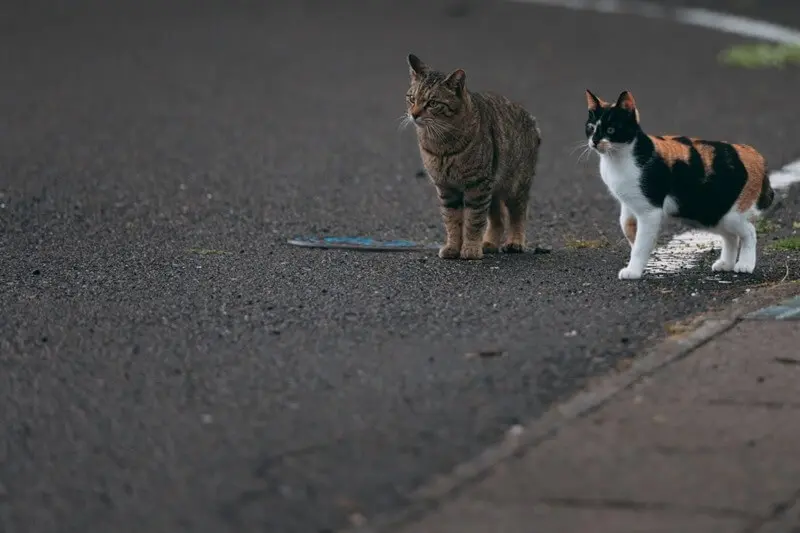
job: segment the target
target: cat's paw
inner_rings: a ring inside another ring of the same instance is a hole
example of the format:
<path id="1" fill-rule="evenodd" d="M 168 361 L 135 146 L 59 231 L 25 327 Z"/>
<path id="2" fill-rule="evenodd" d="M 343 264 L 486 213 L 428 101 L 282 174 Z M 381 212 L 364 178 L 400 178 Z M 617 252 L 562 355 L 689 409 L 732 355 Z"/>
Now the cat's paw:
<path id="1" fill-rule="evenodd" d="M 460 248 L 453 245 L 443 245 L 439 250 L 438 254 L 440 258 L 445 259 L 455 259 L 459 258 L 460 254 Z"/>
<path id="2" fill-rule="evenodd" d="M 484 241 L 482 245 L 484 255 L 485 254 L 495 254 L 499 252 L 499 248 L 497 244 L 488 241 Z"/>
<path id="3" fill-rule="evenodd" d="M 625 267 L 619 271 L 618 276 L 619 280 L 639 280 L 642 276 L 643 272 L 640 270 L 633 269 L 629 267 Z"/>
<path id="4" fill-rule="evenodd" d="M 524 253 L 524 245 L 520 243 L 509 242 L 503 245 L 502 250 L 505 253 Z"/>
<path id="5" fill-rule="evenodd" d="M 482 245 L 472 246 L 466 246 L 466 245 L 462 247 L 460 254 L 461 259 L 468 260 L 481 260 L 483 257 L 483 250 Z"/>
<path id="6" fill-rule="evenodd" d="M 754 262 L 740 260 L 733 266 L 733 271 L 737 273 L 746 273 L 748 274 L 753 273 L 755 266 Z"/>
<path id="7" fill-rule="evenodd" d="M 718 259 L 713 263 L 711 268 L 713 272 L 728 272 L 734 270 L 734 264 L 727 262 L 722 259 Z"/>

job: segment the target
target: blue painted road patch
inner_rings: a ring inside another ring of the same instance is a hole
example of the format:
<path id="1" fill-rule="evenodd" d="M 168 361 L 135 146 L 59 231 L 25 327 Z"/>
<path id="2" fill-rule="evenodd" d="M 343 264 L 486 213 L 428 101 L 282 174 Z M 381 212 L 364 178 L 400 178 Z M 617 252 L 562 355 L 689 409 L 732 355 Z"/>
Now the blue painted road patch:
<path id="1" fill-rule="evenodd" d="M 800 320 L 800 295 L 796 297 L 786 300 L 777 305 L 767 307 L 748 314 L 743 317 L 746 319 L 774 320 Z"/>
<path id="2" fill-rule="evenodd" d="M 417 251 L 438 250 L 442 245 L 438 243 L 427 244 L 406 240 L 382 240 L 365 237 L 326 237 L 312 236 L 310 237 L 296 237 L 287 241 L 291 245 L 310 248 L 333 249 L 344 249 L 366 251 Z M 548 248 L 537 247 L 531 248 L 526 248 L 526 252 L 537 254 L 546 254 L 552 251 Z"/>
<path id="3" fill-rule="evenodd" d="M 382 240 L 365 237 L 322 237 L 315 236 L 311 237 L 297 237 L 288 241 L 289 244 L 296 246 L 312 248 L 335 249 L 344 249 L 368 251 L 414 251 L 437 250 L 442 245 L 438 244 L 428 244 L 405 240 Z"/>

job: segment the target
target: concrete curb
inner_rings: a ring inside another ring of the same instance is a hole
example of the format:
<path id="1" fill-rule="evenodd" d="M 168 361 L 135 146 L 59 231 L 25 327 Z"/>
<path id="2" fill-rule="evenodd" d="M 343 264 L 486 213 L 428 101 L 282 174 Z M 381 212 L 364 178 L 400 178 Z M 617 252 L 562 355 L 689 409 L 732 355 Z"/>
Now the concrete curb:
<path id="1" fill-rule="evenodd" d="M 792 295 L 800 294 L 800 283 L 783 283 L 774 286 L 750 291 L 721 311 L 700 315 L 692 321 L 697 327 L 690 332 L 665 339 L 641 357 L 636 358 L 627 370 L 600 378 L 590 383 L 588 389 L 553 407 L 542 416 L 520 427 L 512 428 L 503 440 L 487 449 L 478 456 L 457 466 L 448 474 L 435 476 L 409 496 L 410 503 L 404 510 L 371 518 L 358 526 L 342 529 L 339 533 L 389 533 L 421 517 L 449 500 L 465 487 L 481 480 L 498 464 L 520 454 L 554 436 L 565 426 L 599 408 L 620 392 L 674 362 L 688 355 L 702 345 L 732 328 L 748 313 Z"/>

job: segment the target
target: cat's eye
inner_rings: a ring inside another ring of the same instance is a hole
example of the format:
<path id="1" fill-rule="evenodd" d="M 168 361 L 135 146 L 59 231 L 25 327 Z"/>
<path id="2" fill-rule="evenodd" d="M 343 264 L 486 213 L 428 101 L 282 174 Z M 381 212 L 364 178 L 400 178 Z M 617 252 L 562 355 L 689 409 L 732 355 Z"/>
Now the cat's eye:
<path id="1" fill-rule="evenodd" d="M 615 128 L 611 127 L 608 127 L 606 130 L 607 134 L 613 134 L 615 132 Z"/>
<path id="2" fill-rule="evenodd" d="M 440 108 L 442 104 L 440 102 L 436 101 L 429 101 L 427 106 L 435 109 L 436 108 Z"/>
<path id="3" fill-rule="evenodd" d="M 414 101 L 414 96 L 410 94 L 408 94 L 407 93 L 406 98 L 408 101 L 408 102 L 413 103 Z"/>
<path id="4" fill-rule="evenodd" d="M 595 125 L 593 124 L 588 124 L 587 126 L 587 130 L 591 132 L 594 132 L 595 130 Z"/>

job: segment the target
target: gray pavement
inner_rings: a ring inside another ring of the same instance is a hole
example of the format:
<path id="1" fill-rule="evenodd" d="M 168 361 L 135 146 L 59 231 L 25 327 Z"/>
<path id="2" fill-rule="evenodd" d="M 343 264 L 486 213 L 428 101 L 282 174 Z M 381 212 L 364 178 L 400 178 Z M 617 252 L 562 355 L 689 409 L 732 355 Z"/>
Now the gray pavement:
<path id="1" fill-rule="evenodd" d="M 754 276 L 710 276 L 710 257 L 696 271 L 620 284 L 615 275 L 627 257 L 613 202 L 596 176 L 595 163 L 581 164 L 570 151 L 582 137 L 586 86 L 603 96 L 630 88 L 651 128 L 754 143 L 777 166 L 797 157 L 795 108 L 800 71 L 750 72 L 720 67 L 716 52 L 741 38 L 656 21 L 495 2 L 456 4 L 436 2 L 145 1 L 52 3 L 13 1 L 0 8 L 0 429 L 0 531 L 219 531 L 322 532 L 402 507 L 427 478 L 475 455 L 520 421 L 533 419 L 595 377 L 628 361 L 665 334 L 664 324 L 734 299 L 755 284 L 781 280 L 794 258 L 765 253 Z M 405 56 L 411 51 L 439 68 L 465 68 L 470 86 L 501 91 L 526 105 L 539 120 L 545 140 L 528 229 L 533 243 L 553 248 L 550 254 L 492 258 L 477 264 L 442 262 L 429 253 L 364 254 L 287 248 L 285 239 L 304 234 L 363 235 L 437 242 L 442 235 L 431 184 L 415 176 L 420 166 L 411 131 L 397 131 L 407 79 Z M 485 359 L 464 356 L 482 349 L 504 351 L 505 357 Z M 604 248 L 573 248 L 574 240 L 605 241 Z M 599 61 L 597 44 L 623 64 Z"/>

